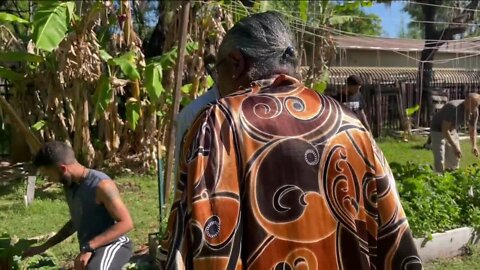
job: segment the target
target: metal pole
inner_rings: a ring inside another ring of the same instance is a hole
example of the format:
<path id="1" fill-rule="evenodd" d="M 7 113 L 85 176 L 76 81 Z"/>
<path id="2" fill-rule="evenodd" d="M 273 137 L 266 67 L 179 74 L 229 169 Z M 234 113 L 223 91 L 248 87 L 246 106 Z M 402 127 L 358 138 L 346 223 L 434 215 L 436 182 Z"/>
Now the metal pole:
<path id="1" fill-rule="evenodd" d="M 157 146 L 157 182 L 158 186 L 159 204 L 159 218 L 160 224 L 159 222 L 160 225 L 163 220 L 163 208 L 165 203 L 164 196 L 165 192 L 164 187 L 164 169 L 162 157 L 162 151 L 159 139 Z"/>
<path id="2" fill-rule="evenodd" d="M 173 98 L 173 108 L 172 117 L 170 120 L 171 127 L 169 136 L 170 138 L 167 153 L 166 179 L 165 188 L 165 202 L 167 206 L 170 202 L 170 193 L 172 189 L 173 168 L 174 150 L 176 138 L 176 127 L 175 123 L 178 113 L 180 105 L 181 97 L 182 76 L 183 72 L 184 62 L 184 58 L 187 36 L 187 29 L 189 20 L 190 6 L 190 1 L 188 0 L 183 2 L 182 13 L 181 30 L 179 42 L 179 47 L 177 59 L 176 73 L 176 77 L 175 90 Z"/>

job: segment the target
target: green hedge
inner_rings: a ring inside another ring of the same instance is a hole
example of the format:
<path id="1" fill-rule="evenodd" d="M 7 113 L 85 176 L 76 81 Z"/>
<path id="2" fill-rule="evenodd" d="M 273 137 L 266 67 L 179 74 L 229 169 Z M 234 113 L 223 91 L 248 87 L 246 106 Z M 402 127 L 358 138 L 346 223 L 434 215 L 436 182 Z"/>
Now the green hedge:
<path id="1" fill-rule="evenodd" d="M 419 165 L 412 162 L 402 165 L 395 163 L 390 164 L 395 177 L 399 194 L 411 228 L 415 237 L 426 237 L 431 238 L 431 234 L 461 227 L 468 226 L 476 228 L 480 227 L 480 167 L 474 165 L 456 171 L 439 174 L 435 172 L 427 165 Z"/>
<path id="2" fill-rule="evenodd" d="M 25 250 L 33 244 L 37 243 L 37 240 L 21 239 L 17 238 L 16 236 L 12 236 L 6 233 L 0 234 L 0 269 L 21 270 L 33 269 L 42 270 L 47 270 L 60 269 L 55 265 L 58 265 L 58 261 L 53 255 L 49 254 L 36 255 L 28 258 L 22 259 L 21 255 L 23 252 Z"/>

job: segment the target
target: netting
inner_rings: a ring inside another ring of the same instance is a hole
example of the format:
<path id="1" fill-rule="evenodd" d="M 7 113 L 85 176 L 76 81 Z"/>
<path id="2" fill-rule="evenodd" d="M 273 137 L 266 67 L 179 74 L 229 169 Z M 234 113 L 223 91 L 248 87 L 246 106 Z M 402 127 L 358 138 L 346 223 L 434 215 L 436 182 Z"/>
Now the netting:
<path id="1" fill-rule="evenodd" d="M 406 48 L 398 48 L 397 43 L 414 43 L 419 41 L 403 38 L 390 39 L 378 36 L 349 32 L 328 23 L 330 18 L 336 15 L 322 10 L 320 5 L 311 5 L 308 14 L 308 18 L 302 18 L 302 12 L 295 9 L 286 11 L 275 9 L 274 5 L 260 3 L 252 8 L 247 8 L 238 1 L 232 1 L 229 3 L 209 1 L 211 2 L 198 2 L 204 5 L 215 5 L 231 14 L 234 22 L 252 13 L 275 10 L 283 14 L 289 24 L 297 39 L 304 78 L 307 85 L 324 78 L 328 79 L 327 93 L 336 93 L 340 88 L 345 87 L 345 79 L 353 73 L 357 73 L 364 81 L 363 91 L 367 98 L 369 109 L 367 113 L 376 131 L 376 135 L 381 135 L 383 126 L 394 129 L 401 129 L 405 118 L 405 107 L 419 105 L 426 108 L 418 114 L 415 121 L 417 126 L 428 126 L 430 113 L 424 104 L 426 97 L 422 95 L 424 85 L 423 76 L 418 76 L 418 67 L 422 67 L 426 62 L 420 60 L 420 53 L 423 49 L 423 45 Z M 450 67 L 450 70 L 434 68 L 434 72 L 431 90 L 447 89 L 450 98 L 464 98 L 469 92 L 478 92 L 480 80 L 478 74 L 480 54 L 480 37 L 469 37 L 462 39 L 438 40 L 429 40 L 424 42 L 434 43 L 441 41 L 441 45 L 429 47 L 441 51 L 443 57 L 428 62 L 441 67 Z M 478 9 L 465 8 L 465 3 L 463 7 L 443 5 L 435 5 L 439 8 L 447 9 L 447 21 L 412 21 L 419 24 L 432 23 L 447 27 L 461 25 L 475 28 L 478 24 L 469 22 L 451 22 L 458 14 L 466 10 L 478 11 Z M 351 66 L 352 54 L 348 50 L 356 50 L 375 51 L 375 56 L 362 66 Z M 384 64 L 387 51 L 401 57 L 401 61 L 386 70 Z M 341 37 L 347 39 L 352 44 L 348 46 L 339 46 L 338 41 Z M 371 40 L 377 44 L 369 47 L 356 45 L 366 40 Z M 365 20 L 370 18 L 358 16 L 350 16 L 349 21 Z M 424 3 L 408 2 L 420 8 Z"/>

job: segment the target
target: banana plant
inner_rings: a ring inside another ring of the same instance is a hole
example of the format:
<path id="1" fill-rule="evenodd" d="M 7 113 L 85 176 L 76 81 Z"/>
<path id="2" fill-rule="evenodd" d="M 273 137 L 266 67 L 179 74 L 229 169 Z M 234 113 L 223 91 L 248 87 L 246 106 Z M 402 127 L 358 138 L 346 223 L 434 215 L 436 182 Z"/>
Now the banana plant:
<path id="1" fill-rule="evenodd" d="M 32 23 L 24 19 L 12 14 L 4 12 L 0 12 L 0 23 L 17 23 L 29 25 L 34 29 L 31 37 L 37 49 L 38 54 L 27 52 L 15 52 L 13 51 L 0 53 L 0 77 L 12 81 L 18 81 L 24 76 L 4 66 L 5 62 L 28 62 L 39 63 L 45 60 L 43 52 L 51 52 L 58 47 L 65 37 L 70 28 L 75 8 L 75 3 L 71 1 L 67 2 L 45 1 L 39 1 L 37 10 L 34 15 Z"/>

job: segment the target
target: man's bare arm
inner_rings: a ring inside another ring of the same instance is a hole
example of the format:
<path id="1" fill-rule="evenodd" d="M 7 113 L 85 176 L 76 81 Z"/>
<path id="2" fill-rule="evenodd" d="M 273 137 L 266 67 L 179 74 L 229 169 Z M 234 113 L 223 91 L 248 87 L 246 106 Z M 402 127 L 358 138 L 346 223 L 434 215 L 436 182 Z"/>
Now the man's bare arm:
<path id="1" fill-rule="evenodd" d="M 89 242 L 91 248 L 96 249 L 112 242 L 133 229 L 133 223 L 128 210 L 121 199 L 119 192 L 115 184 L 112 180 L 102 180 L 102 182 L 98 185 L 96 194 L 97 202 L 104 205 L 116 223 L 104 232 L 93 239 Z"/>
<path id="2" fill-rule="evenodd" d="M 468 120 L 469 131 L 470 139 L 472 147 L 472 151 L 475 156 L 478 156 L 477 141 L 477 125 L 479 114 L 478 108 L 474 107 L 476 108 L 473 108 L 471 113 L 469 113 Z"/>
<path id="3" fill-rule="evenodd" d="M 74 229 L 72 220 L 69 220 L 55 235 L 50 238 L 44 243 L 39 246 L 33 247 L 25 251 L 24 256 L 31 256 L 45 252 L 45 251 L 54 246 L 60 243 L 75 233 L 75 229 Z"/>
<path id="4" fill-rule="evenodd" d="M 75 229 L 74 229 L 72 220 L 69 220 L 59 231 L 59 232 L 45 242 L 44 245 L 47 249 L 56 245 L 62 242 L 69 237 L 75 233 Z"/>

